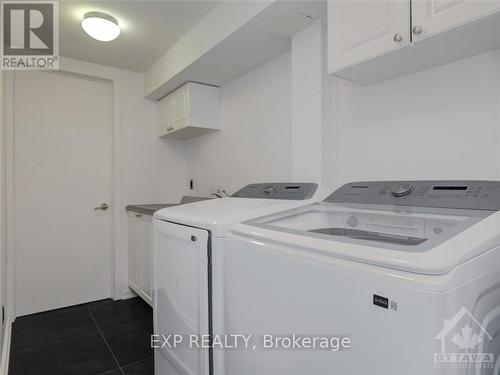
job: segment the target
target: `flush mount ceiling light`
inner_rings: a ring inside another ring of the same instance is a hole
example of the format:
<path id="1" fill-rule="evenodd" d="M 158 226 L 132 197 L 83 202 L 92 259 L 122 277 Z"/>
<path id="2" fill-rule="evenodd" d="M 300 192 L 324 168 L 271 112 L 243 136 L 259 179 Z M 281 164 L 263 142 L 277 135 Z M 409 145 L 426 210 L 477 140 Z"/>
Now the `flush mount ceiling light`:
<path id="1" fill-rule="evenodd" d="M 120 28 L 116 19 L 108 14 L 100 12 L 89 12 L 85 14 L 83 19 L 81 23 L 82 27 L 87 34 L 93 38 L 100 41 L 110 41 L 116 39 L 120 34 Z"/>

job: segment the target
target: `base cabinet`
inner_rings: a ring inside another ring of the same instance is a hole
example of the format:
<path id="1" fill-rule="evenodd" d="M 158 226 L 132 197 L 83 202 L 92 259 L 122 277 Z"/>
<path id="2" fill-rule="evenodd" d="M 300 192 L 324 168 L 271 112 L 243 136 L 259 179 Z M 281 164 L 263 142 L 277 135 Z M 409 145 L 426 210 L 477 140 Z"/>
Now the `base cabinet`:
<path id="1" fill-rule="evenodd" d="M 131 212 L 128 215 L 128 261 L 129 287 L 133 290 L 149 304 L 153 307 L 153 268 L 152 257 L 153 231 L 152 216 L 138 214 Z"/>

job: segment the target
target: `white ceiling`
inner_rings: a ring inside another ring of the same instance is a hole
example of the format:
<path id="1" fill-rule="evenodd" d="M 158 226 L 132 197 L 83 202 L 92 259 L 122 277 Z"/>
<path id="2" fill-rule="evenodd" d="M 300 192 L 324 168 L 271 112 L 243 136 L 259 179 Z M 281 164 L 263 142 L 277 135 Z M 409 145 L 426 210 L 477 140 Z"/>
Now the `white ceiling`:
<path id="1" fill-rule="evenodd" d="M 209 11 L 216 5 L 218 1 L 195 1 L 191 0 L 177 1 L 166 0 L 160 1 L 140 0 L 118 1 L 111 0 L 103 1 L 81 1 L 65 0 L 60 2 L 60 54 L 64 56 L 119 68 L 140 72 L 144 72 L 185 33 L 189 30 Z M 86 35 L 80 24 L 83 14 L 89 11 L 101 11 L 111 15 L 117 19 L 121 27 L 121 34 L 116 40 L 109 42 L 99 42 Z"/>

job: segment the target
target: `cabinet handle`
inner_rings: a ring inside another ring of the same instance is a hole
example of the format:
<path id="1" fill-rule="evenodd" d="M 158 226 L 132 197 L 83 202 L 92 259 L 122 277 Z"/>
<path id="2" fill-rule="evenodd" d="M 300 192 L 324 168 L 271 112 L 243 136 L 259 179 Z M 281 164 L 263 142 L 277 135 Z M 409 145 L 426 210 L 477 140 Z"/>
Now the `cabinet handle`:
<path id="1" fill-rule="evenodd" d="M 415 26 L 414 26 L 412 30 L 413 30 L 413 34 L 415 35 L 419 35 L 421 34 L 423 30 L 421 26 L 417 25 Z"/>
<path id="2" fill-rule="evenodd" d="M 400 42 L 403 40 L 403 35 L 400 33 L 396 33 L 393 38 L 394 41 L 399 43 Z"/>

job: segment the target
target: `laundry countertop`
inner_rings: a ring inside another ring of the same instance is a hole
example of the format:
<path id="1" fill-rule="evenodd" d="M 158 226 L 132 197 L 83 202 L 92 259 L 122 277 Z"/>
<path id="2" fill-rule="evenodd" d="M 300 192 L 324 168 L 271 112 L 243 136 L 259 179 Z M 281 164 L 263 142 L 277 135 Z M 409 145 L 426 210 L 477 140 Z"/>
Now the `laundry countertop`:
<path id="1" fill-rule="evenodd" d="M 124 208 L 128 211 L 151 216 L 157 211 L 164 208 L 179 205 L 175 203 L 170 203 L 172 204 L 153 204 L 133 205 L 129 205 Z"/>
<path id="2" fill-rule="evenodd" d="M 210 199 L 210 198 L 190 196 L 183 196 L 180 203 L 176 203 L 154 204 L 147 204 L 129 205 L 124 208 L 128 211 L 151 216 L 157 211 L 161 209 L 178 205 L 190 203 L 203 200 Z"/>

